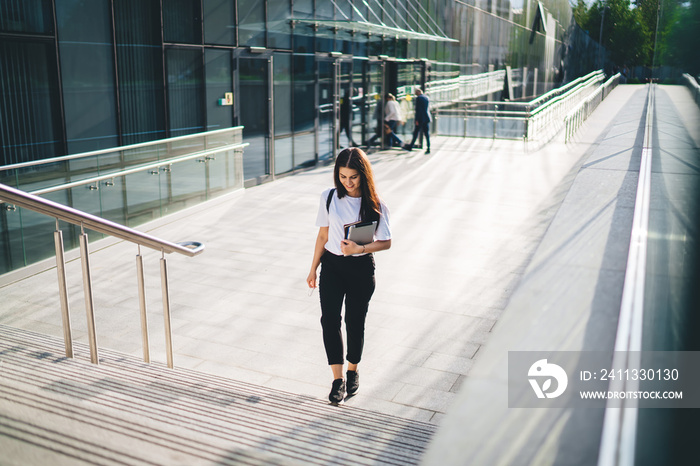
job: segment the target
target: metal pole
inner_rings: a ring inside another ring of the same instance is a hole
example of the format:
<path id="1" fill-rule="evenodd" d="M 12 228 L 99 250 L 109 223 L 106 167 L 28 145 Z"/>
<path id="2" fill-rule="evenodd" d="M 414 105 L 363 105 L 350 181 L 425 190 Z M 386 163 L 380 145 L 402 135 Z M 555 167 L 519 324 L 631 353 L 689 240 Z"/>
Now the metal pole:
<path id="1" fill-rule="evenodd" d="M 493 139 L 496 139 L 497 135 L 497 119 L 498 105 L 495 105 L 495 108 L 493 122 Z"/>
<path id="2" fill-rule="evenodd" d="M 58 218 L 56 221 L 56 230 L 54 234 L 57 270 L 62 320 L 66 357 L 70 358 L 74 357 L 72 345 L 72 338 L 67 289 L 65 268 L 64 249 L 62 233 L 58 227 Z"/>
<path id="3" fill-rule="evenodd" d="M 94 305 L 89 262 L 88 239 L 87 235 L 81 227 L 80 244 L 84 291 L 86 308 L 88 333 L 90 349 L 91 361 L 94 364 L 98 364 L 98 353 L 96 337 L 94 314 Z"/>
<path id="4" fill-rule="evenodd" d="M 137 267 L 137 278 L 139 297 L 141 319 L 142 339 L 144 362 L 150 363 L 148 328 L 147 313 L 145 295 L 145 284 L 144 275 L 143 258 L 139 247 L 139 252 L 136 257 Z"/>
<path id="5" fill-rule="evenodd" d="M 170 306 L 168 289 L 167 266 L 165 257 L 162 257 L 160 261 L 162 293 L 163 302 L 165 337 L 167 364 L 169 368 L 174 368 L 173 359 L 172 342 L 171 329 Z"/>

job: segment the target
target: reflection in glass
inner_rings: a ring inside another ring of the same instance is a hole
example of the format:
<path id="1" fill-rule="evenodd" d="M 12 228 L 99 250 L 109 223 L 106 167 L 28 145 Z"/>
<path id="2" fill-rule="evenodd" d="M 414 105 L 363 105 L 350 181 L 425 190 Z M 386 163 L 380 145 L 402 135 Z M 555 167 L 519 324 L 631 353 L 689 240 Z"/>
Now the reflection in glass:
<path id="1" fill-rule="evenodd" d="M 295 134 L 294 139 L 294 152 L 295 168 L 306 168 L 312 166 L 316 163 L 315 156 L 315 132 L 303 133 Z"/>
<path id="2" fill-rule="evenodd" d="M 197 0 L 162 0 L 163 22 L 163 33 L 165 42 L 171 42 L 197 44 L 201 44 L 201 17 L 200 2 Z"/>
<path id="3" fill-rule="evenodd" d="M 122 0 L 114 3 L 115 34 L 116 38 L 120 96 L 120 112 L 122 131 L 122 144 L 125 145 L 165 138 L 165 117 L 164 112 L 162 50 L 160 32 L 160 9 L 158 4 L 136 0 Z"/>
<path id="4" fill-rule="evenodd" d="M 319 100 L 319 127 L 318 134 L 319 160 L 329 160 L 333 158 L 333 150 L 334 114 L 333 110 L 334 102 L 334 74 L 333 70 L 334 66 L 332 62 L 320 61 L 318 63 L 319 70 L 318 74 Z"/>
<path id="5" fill-rule="evenodd" d="M 13 33 L 17 32 L 22 33 L 28 33 L 49 34 L 53 33 L 52 5 L 50 0 L 3 0 L 0 4 L 0 31 Z"/>
<path id="6" fill-rule="evenodd" d="M 289 0 L 278 0 L 276 1 L 268 1 L 268 9 L 267 14 L 268 18 L 268 38 L 269 42 L 268 46 L 271 48 L 284 49 L 291 49 L 291 25 L 290 21 L 291 15 L 291 5 Z"/>
<path id="7" fill-rule="evenodd" d="M 204 126 L 202 110 L 202 63 L 201 50 L 181 49 L 166 49 L 166 59 L 168 90 L 168 104 L 170 136 L 174 137 L 204 131 Z"/>
<path id="8" fill-rule="evenodd" d="M 205 49 L 206 69 L 206 93 L 207 123 L 207 131 L 231 127 L 233 126 L 233 105 L 219 105 L 219 99 L 224 99 L 227 92 L 233 94 L 233 74 L 231 56 L 231 52 L 227 50 L 223 50 Z"/>
<path id="9" fill-rule="evenodd" d="M 206 195 L 207 179 L 205 178 L 208 161 L 203 157 L 174 164 L 169 171 L 161 171 L 159 176 L 163 194 L 167 193 L 162 200 L 163 216 L 201 202 L 206 201 Z"/>
<path id="10" fill-rule="evenodd" d="M 265 18 L 265 3 L 258 0 L 238 0 L 238 9 L 239 45 L 244 46 L 252 46 L 265 47 L 265 33 L 266 29 Z"/>
<path id="11" fill-rule="evenodd" d="M 73 154 L 118 146 L 115 75 L 111 29 L 111 10 L 107 2 L 86 2 L 79 0 L 65 0 L 56 4 L 60 59 L 61 64 L 64 111 L 66 122 L 67 149 L 69 154 Z"/>
<path id="12" fill-rule="evenodd" d="M 292 62 L 290 54 L 275 54 L 273 61 L 274 91 L 274 106 L 275 158 L 275 170 L 276 174 L 285 173 L 292 170 L 294 165 L 293 160 L 293 148 L 291 135 L 292 131 L 292 74 L 291 64 Z"/>
<path id="13" fill-rule="evenodd" d="M 204 40 L 206 44 L 235 45 L 235 2 L 228 0 L 203 0 L 204 24 Z"/>
<path id="14" fill-rule="evenodd" d="M 0 165 L 18 163 L 63 155 L 60 106 L 58 100 L 59 92 L 53 44 L 28 40 L 16 40 L 0 39 L 0 103 L 0 149 Z M 22 102 L 22 105 L 12 105 L 11 102 Z"/>
<path id="15" fill-rule="evenodd" d="M 269 114 L 268 99 L 268 63 L 267 59 L 245 58 L 239 58 L 239 74 L 240 115 L 240 125 L 244 126 L 243 132 L 244 142 L 251 144 L 245 149 L 243 161 L 245 179 L 252 179 L 269 174 L 268 159 Z"/>

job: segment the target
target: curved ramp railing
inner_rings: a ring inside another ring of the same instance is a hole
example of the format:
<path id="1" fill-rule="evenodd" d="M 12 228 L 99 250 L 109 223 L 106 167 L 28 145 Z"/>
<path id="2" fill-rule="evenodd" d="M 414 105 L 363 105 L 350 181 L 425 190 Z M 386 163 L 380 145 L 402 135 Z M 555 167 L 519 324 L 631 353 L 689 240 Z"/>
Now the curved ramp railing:
<path id="1" fill-rule="evenodd" d="M 65 348 L 67 357 L 73 358 L 72 340 L 66 278 L 63 236 L 58 224 L 60 220 L 80 227 L 80 251 L 91 361 L 94 365 L 99 363 L 94 314 L 94 305 L 89 257 L 88 238 L 85 228 L 133 243 L 138 246 L 137 263 L 137 273 L 143 345 L 144 361 L 150 362 L 143 262 L 140 247 L 144 246 L 161 252 L 162 256 L 160 260 L 161 282 L 165 327 L 166 354 L 168 367 L 173 368 L 172 338 L 167 270 L 165 253 L 177 253 L 192 257 L 204 251 L 204 244 L 196 242 L 173 243 L 99 217 L 5 185 L 0 184 L 0 201 L 27 209 L 56 219 L 56 229 L 54 239 Z"/>

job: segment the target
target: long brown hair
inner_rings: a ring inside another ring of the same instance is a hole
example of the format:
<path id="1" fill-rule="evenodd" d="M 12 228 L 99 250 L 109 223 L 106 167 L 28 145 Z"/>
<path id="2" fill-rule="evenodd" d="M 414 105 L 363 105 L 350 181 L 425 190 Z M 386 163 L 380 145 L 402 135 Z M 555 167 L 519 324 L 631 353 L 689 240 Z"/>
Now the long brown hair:
<path id="1" fill-rule="evenodd" d="M 360 220 L 365 221 L 378 221 L 381 214 L 380 202 L 375 186 L 372 169 L 369 160 L 364 152 L 358 148 L 355 147 L 342 150 L 337 157 L 334 170 L 334 180 L 339 199 L 347 195 L 347 191 L 344 185 L 340 182 L 339 175 L 340 168 L 344 167 L 356 170 L 360 176 L 360 187 L 362 196 L 360 214 Z"/>

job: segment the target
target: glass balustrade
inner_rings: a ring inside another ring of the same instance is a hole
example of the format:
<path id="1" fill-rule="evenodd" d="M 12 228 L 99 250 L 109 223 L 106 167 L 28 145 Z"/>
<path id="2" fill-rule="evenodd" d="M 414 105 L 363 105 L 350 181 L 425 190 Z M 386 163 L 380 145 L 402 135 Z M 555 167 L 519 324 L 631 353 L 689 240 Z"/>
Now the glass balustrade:
<path id="1" fill-rule="evenodd" d="M 175 138 L 52 159 L 43 163 L 10 165 L 0 168 L 0 183 L 26 191 L 130 227 L 136 226 L 195 205 L 217 196 L 243 187 L 242 144 L 242 127 Z M 0 207 L 0 275 L 53 256 L 54 250 L 52 233 L 55 229 L 55 219 L 8 204 L 2 203 Z M 78 246 L 79 227 L 68 226 L 63 235 L 67 250 Z M 89 231 L 90 241 L 101 238 L 101 234 Z"/>

